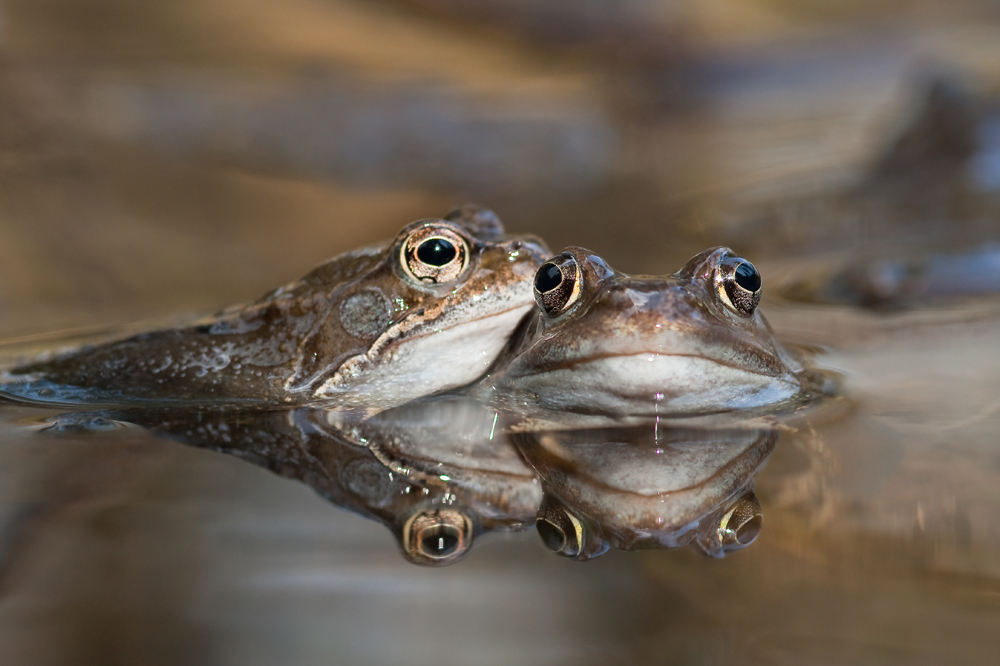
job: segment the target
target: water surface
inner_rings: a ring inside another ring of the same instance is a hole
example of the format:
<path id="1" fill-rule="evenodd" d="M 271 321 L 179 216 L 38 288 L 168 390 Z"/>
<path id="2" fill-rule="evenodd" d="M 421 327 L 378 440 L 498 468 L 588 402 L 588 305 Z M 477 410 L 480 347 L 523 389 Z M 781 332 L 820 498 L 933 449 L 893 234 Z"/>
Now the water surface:
<path id="1" fill-rule="evenodd" d="M 164 321 L 254 298 L 339 252 L 389 237 L 403 224 L 472 200 L 496 209 L 511 230 L 540 233 L 552 246 L 587 245 L 627 272 L 669 273 L 704 247 L 727 243 L 759 265 L 765 281 L 764 311 L 781 339 L 814 352 L 816 364 L 842 374 L 841 396 L 784 427 L 755 485 L 764 527 L 753 545 L 715 560 L 688 549 L 609 553 L 582 564 L 549 554 L 531 525 L 485 533 L 464 559 L 441 569 L 410 564 L 384 522 L 339 509 L 301 480 L 280 477 L 256 464 L 111 418 L 77 428 L 64 419 L 80 407 L 0 406 L 0 656 L 5 663 L 159 664 L 612 663 L 888 664 L 993 663 L 998 646 L 1000 523 L 1000 301 L 992 289 L 873 303 L 790 293 L 778 286 L 846 274 L 844 266 L 915 266 L 928 257 L 976 257 L 1000 241 L 995 170 L 998 23 L 985 3 L 839 5 L 821 13 L 750 2 L 740 7 L 694 2 L 677 14 L 647 13 L 654 3 L 633 2 L 607 38 L 592 43 L 593 19 L 557 39 L 510 3 L 489 3 L 507 33 L 440 3 L 207 2 L 152 5 L 94 0 L 72 12 L 59 0 L 9 0 L 0 4 L 0 331 L 5 339 L 57 331 L 29 345 L 38 350 L 78 329 Z M 670 48 L 621 49 L 647 35 L 660 46 L 670 30 Z M 933 118 L 963 118 L 953 133 Z"/>

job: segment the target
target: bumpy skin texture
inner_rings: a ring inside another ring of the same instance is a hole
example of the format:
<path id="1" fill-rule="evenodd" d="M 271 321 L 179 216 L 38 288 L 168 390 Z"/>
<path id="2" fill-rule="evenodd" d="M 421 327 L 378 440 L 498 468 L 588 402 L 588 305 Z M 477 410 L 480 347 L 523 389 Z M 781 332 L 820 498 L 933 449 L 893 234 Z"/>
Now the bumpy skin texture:
<path id="1" fill-rule="evenodd" d="M 582 248 L 570 247 L 559 256 L 579 266 L 579 297 L 563 312 L 546 312 L 543 294 L 534 324 L 523 328 L 523 337 L 503 371 L 484 380 L 477 393 L 505 410 L 522 416 L 565 421 L 569 413 L 588 417 L 575 425 L 605 425 L 607 420 L 664 417 L 682 417 L 766 406 L 794 398 L 803 390 L 802 365 L 777 342 L 760 312 L 739 313 L 726 306 L 718 292 L 720 266 L 735 255 L 727 248 L 713 248 L 693 257 L 682 270 L 668 276 L 631 276 L 614 270 L 595 254 Z"/>
<path id="2" fill-rule="evenodd" d="M 423 395 L 465 384 L 482 375 L 520 319 L 532 307 L 531 278 L 548 251 L 536 238 L 508 238 L 495 214 L 469 205 L 440 220 L 417 221 L 404 228 L 389 246 L 358 250 L 334 258 L 293 283 L 280 288 L 249 305 L 233 307 L 208 320 L 186 328 L 154 331 L 15 368 L 7 374 L 21 380 L 3 387 L 10 393 L 28 395 L 32 386 L 56 386 L 58 394 L 78 400 L 105 399 L 121 400 L 212 401 L 292 404 L 320 402 L 375 412 Z M 409 236 L 429 225 L 457 234 L 468 243 L 468 264 L 455 279 L 439 284 L 417 281 L 401 267 L 400 248 Z M 402 385 L 393 385 L 393 371 L 401 361 L 408 370 L 435 359 L 416 358 L 413 350 L 426 349 L 443 332 L 470 342 L 469 359 L 456 354 L 422 382 L 414 382 L 412 376 L 401 376 Z M 376 384 L 365 383 L 365 377 L 377 376 Z M 477 334 L 484 342 L 475 347 Z"/>

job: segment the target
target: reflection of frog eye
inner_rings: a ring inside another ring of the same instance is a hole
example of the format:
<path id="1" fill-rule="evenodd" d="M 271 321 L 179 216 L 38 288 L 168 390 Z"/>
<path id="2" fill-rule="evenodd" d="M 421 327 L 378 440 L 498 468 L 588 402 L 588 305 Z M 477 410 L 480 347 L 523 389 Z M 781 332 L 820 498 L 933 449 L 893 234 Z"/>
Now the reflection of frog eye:
<path id="1" fill-rule="evenodd" d="M 403 529 L 403 542 L 406 555 L 411 561 L 422 564 L 439 565 L 451 563 L 466 553 L 472 542 L 472 523 L 465 515 L 458 511 L 447 509 L 417 513 L 406 522 Z"/>
<path id="2" fill-rule="evenodd" d="M 434 283 L 443 283 L 455 280 L 469 264 L 469 245 L 462 236 L 446 227 L 428 224 L 411 233 L 402 244 L 400 252 L 400 263 L 407 276 L 417 282 Z"/>
<path id="3" fill-rule="evenodd" d="M 574 516 L 561 510 L 547 512 L 545 516 L 539 516 L 536 520 L 536 528 L 543 542 L 548 549 L 558 554 L 573 558 L 580 554 L 584 536 L 583 524 Z"/>
<path id="4" fill-rule="evenodd" d="M 752 490 L 739 499 L 720 521 L 718 529 L 719 537 L 724 551 L 736 550 L 749 545 L 756 539 L 760 532 L 762 524 L 762 515 L 760 505 Z"/>
<path id="5" fill-rule="evenodd" d="M 554 553 L 580 561 L 587 560 L 602 554 L 608 550 L 609 544 L 591 527 L 551 497 L 546 495 L 539 509 L 536 519 L 536 528 L 545 546 Z"/>
<path id="6" fill-rule="evenodd" d="M 716 274 L 716 288 L 720 298 L 726 306 L 738 314 L 745 316 L 752 315 L 760 300 L 762 283 L 760 275 L 756 268 L 748 261 L 734 255 L 726 255 L 721 259 Z"/>
<path id="7" fill-rule="evenodd" d="M 536 273 L 534 283 L 534 293 L 535 299 L 540 308 L 548 315 L 553 316 L 561 314 L 569 309 L 580 297 L 581 289 L 580 268 L 575 258 L 570 253 L 564 253 L 553 258 L 541 266 Z"/>

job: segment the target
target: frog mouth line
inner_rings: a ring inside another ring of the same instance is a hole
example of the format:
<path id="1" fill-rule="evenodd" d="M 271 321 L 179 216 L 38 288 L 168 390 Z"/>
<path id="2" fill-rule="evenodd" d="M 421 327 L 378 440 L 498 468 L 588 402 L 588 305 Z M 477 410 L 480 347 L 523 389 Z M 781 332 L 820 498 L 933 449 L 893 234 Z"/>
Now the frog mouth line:
<path id="1" fill-rule="evenodd" d="M 585 365 L 613 359 L 623 359 L 648 356 L 654 357 L 689 358 L 698 359 L 714 363 L 721 366 L 746 373 L 767 377 L 779 377 L 790 374 L 787 370 L 783 370 L 771 373 L 762 372 L 731 362 L 699 354 L 685 353 L 671 353 L 646 351 L 618 353 L 604 353 L 592 355 L 585 358 L 568 359 L 553 364 L 539 374 L 547 374 L 553 372 L 565 370 L 572 370 Z"/>
<path id="2" fill-rule="evenodd" d="M 519 310 L 528 309 L 532 307 L 533 303 L 527 303 L 524 305 L 514 307 L 499 311 L 477 318 L 454 323 L 440 328 L 434 328 L 429 331 L 411 334 L 405 338 L 406 342 L 427 337 L 457 328 L 463 326 L 480 323 L 496 317 L 500 317 Z M 410 316 L 408 313 L 407 317 L 400 319 L 397 325 L 403 323 Z M 403 340 L 392 341 L 386 348 L 403 341 Z"/>
<path id="3" fill-rule="evenodd" d="M 427 353 L 428 345 L 433 348 L 437 345 L 439 351 L 447 352 L 450 348 L 446 341 L 451 340 L 457 345 L 465 344 L 461 338 L 464 326 L 471 325 L 483 330 L 482 361 L 489 361 L 474 375 L 462 376 L 454 381 L 449 380 L 442 383 L 441 389 L 453 388 L 472 381 L 483 374 L 488 366 L 504 349 L 512 332 L 516 329 L 516 321 L 509 326 L 490 326 L 490 319 L 521 317 L 520 311 L 532 307 L 527 305 L 511 308 L 472 320 L 440 328 L 433 328 L 421 333 L 409 333 L 404 339 L 387 340 L 381 345 L 376 344 L 367 352 L 347 359 L 337 367 L 330 369 L 310 382 L 308 389 L 317 395 L 335 391 L 340 394 L 346 387 L 363 385 L 365 380 L 361 379 L 365 373 L 379 375 L 390 371 L 400 377 L 412 376 L 418 367 L 423 367 L 418 358 L 421 353 Z M 470 340 L 479 338 L 473 335 Z M 435 336 L 441 337 L 435 342 Z M 349 392 L 357 389 L 345 389 Z"/>
<path id="4" fill-rule="evenodd" d="M 523 308 L 530 308 L 530 303 L 522 306 L 510 308 L 475 319 L 456 323 L 440 328 L 435 328 L 424 332 L 414 333 L 412 328 L 405 337 L 400 336 L 395 339 L 387 339 L 380 344 L 378 340 L 372 344 L 367 352 L 348 357 L 335 367 L 329 367 L 295 389 L 299 391 L 311 391 L 322 385 L 343 372 L 352 364 L 368 362 L 373 362 L 387 354 L 391 354 L 402 345 L 408 345 L 417 340 L 425 339 L 437 334 L 443 333 L 464 325 L 483 322 L 491 318 L 504 316 Z M 398 329 L 404 325 L 409 318 L 418 315 L 418 311 L 406 315 L 393 324 L 391 329 Z M 383 333 L 381 337 L 388 336 L 388 331 Z M 422 324 L 418 324 L 414 328 L 418 328 Z"/>
<path id="5" fill-rule="evenodd" d="M 376 442 L 369 442 L 367 447 L 378 460 L 389 469 L 399 474 L 412 478 L 418 478 L 423 482 L 429 485 L 447 488 L 460 484 L 445 483 L 441 479 L 442 470 L 438 470 L 432 473 L 423 471 L 420 467 L 427 469 L 432 468 L 432 461 L 411 456 L 411 464 L 403 463 L 403 456 L 395 456 L 388 452 Z M 515 479 L 519 482 L 529 482 L 536 477 L 532 474 L 515 474 L 508 471 L 500 471 L 470 468 L 456 468 L 469 475 L 474 475 L 480 478 L 495 479 Z M 452 478 L 458 478 L 457 474 Z M 421 463 L 416 465 L 412 462 Z"/>

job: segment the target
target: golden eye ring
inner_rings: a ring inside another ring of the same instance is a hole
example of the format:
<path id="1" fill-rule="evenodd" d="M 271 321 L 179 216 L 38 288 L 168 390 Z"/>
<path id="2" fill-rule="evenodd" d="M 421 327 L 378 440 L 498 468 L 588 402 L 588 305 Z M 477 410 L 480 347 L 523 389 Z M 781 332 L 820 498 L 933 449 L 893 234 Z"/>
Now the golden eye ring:
<path id="1" fill-rule="evenodd" d="M 720 521 L 718 529 L 719 540 L 725 551 L 735 550 L 748 546 L 756 539 L 760 532 L 762 523 L 761 507 L 754 493 L 750 491 L 743 495 L 723 517 Z"/>
<path id="2" fill-rule="evenodd" d="M 536 515 L 536 528 L 543 544 L 550 551 L 558 555 L 577 561 L 585 561 L 603 555 L 611 545 L 604 537 L 599 528 L 589 519 L 568 508 L 559 500 L 547 494 L 543 499 Z"/>
<path id="3" fill-rule="evenodd" d="M 575 257 L 569 253 L 564 253 L 554 257 L 542 265 L 536 272 L 533 289 L 536 302 L 545 314 L 549 316 L 557 316 L 569 310 L 579 299 L 581 294 L 582 280 L 580 267 Z"/>
<path id="4" fill-rule="evenodd" d="M 567 511 L 559 509 L 551 509 L 536 517 L 536 528 L 540 537 L 547 548 L 554 553 L 571 558 L 577 557 L 583 549 L 585 541 L 584 527 L 580 520 Z"/>
<path id="5" fill-rule="evenodd" d="M 401 244 L 399 257 L 400 265 L 406 276 L 415 282 L 437 284 L 452 282 L 459 277 L 468 265 L 470 257 L 470 247 L 468 241 L 457 232 L 446 226 L 429 223 L 412 232 Z"/>
<path id="6" fill-rule="evenodd" d="M 715 275 L 715 285 L 718 296 L 726 307 L 740 316 L 748 317 L 752 315 L 759 303 L 762 292 L 762 281 L 759 273 L 752 263 L 735 255 L 725 254 L 720 260 Z"/>
<path id="7" fill-rule="evenodd" d="M 403 542 L 407 557 L 415 563 L 436 565 L 447 564 L 459 558 L 466 553 L 471 546 L 473 537 L 473 526 L 471 520 L 461 512 L 451 509 L 441 509 L 420 512 L 411 517 L 405 524 L 403 530 Z"/>

